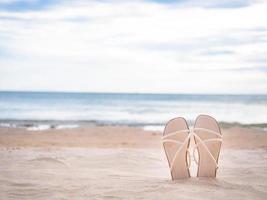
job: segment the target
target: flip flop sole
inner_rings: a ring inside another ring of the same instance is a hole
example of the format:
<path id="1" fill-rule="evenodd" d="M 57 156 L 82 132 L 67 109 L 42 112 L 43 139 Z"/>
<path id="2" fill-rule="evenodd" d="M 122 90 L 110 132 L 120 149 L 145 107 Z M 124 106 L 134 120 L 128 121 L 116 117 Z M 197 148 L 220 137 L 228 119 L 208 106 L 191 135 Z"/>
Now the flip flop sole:
<path id="1" fill-rule="evenodd" d="M 199 115 L 196 120 L 195 122 L 194 129 L 196 136 L 194 136 L 194 140 L 197 145 L 198 155 L 198 169 L 197 176 L 200 177 L 216 177 L 218 161 L 221 147 L 221 133 L 220 128 L 218 123 L 215 119 L 210 116 L 206 115 Z"/>
<path id="2" fill-rule="evenodd" d="M 172 179 L 173 180 L 185 178 L 189 178 L 190 176 L 187 159 L 188 152 L 188 148 L 190 141 L 189 134 L 189 129 L 186 120 L 183 118 L 179 117 L 169 121 L 166 125 L 163 134 L 163 145 L 168 162 L 171 173 Z"/>

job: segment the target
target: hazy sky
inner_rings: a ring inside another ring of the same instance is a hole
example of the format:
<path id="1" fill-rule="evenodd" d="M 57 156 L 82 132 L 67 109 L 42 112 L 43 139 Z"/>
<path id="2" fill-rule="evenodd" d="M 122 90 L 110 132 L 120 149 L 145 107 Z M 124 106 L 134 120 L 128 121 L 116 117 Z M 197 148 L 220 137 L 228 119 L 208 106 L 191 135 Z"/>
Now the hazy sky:
<path id="1" fill-rule="evenodd" d="M 0 0 L 0 90 L 38 90 L 61 91 L 132 92 L 198 93 L 267 93 L 267 1 L 257 0 L 182 0 L 178 1 L 164 0 L 101 0 L 97 1 L 89 0 L 58 0 Z"/>

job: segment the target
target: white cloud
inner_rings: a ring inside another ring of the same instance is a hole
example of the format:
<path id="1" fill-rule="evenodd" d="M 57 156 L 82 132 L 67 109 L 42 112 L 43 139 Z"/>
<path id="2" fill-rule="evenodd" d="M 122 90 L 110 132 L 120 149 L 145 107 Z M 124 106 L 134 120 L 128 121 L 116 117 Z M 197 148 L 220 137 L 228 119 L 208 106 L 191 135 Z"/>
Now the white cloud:
<path id="1" fill-rule="evenodd" d="M 193 6 L 211 8 L 215 7 L 220 8 L 230 8 L 243 7 L 251 5 L 257 3 L 262 3 L 267 0 L 200 0 L 202 1 L 196 0 L 187 0 L 179 3 L 179 5 L 186 6 Z"/>
<path id="2" fill-rule="evenodd" d="M 232 9 L 228 9 L 192 7 L 170 7 L 170 5 L 139 1 L 131 2 L 101 2 L 92 1 L 82 4 L 64 3 L 46 10 L 22 12 L 0 11 L 0 89 L 37 90 L 58 90 L 132 92 L 172 92 L 225 93 L 265 93 L 267 88 L 267 72 L 259 69 L 267 66 L 262 60 L 267 52 L 267 4 L 265 3 Z"/>

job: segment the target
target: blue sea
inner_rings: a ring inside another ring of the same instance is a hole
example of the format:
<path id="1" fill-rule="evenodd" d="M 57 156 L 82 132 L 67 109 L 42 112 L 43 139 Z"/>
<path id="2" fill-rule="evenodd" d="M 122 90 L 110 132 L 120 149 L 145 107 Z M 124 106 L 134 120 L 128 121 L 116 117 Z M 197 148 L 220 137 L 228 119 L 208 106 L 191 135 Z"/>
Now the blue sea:
<path id="1" fill-rule="evenodd" d="M 37 130 L 51 128 L 71 128 L 83 125 L 116 125 L 139 126 L 148 129 L 162 129 L 163 125 L 170 119 L 179 116 L 184 116 L 191 124 L 199 114 L 208 114 L 216 118 L 219 122 L 230 123 L 239 123 L 245 125 L 258 124 L 264 128 L 267 123 L 267 95 L 206 95 L 184 94 L 138 94 L 116 93 L 73 93 L 41 92 L 0 92 L 0 126 L 17 127 L 25 127 L 31 130 Z"/>

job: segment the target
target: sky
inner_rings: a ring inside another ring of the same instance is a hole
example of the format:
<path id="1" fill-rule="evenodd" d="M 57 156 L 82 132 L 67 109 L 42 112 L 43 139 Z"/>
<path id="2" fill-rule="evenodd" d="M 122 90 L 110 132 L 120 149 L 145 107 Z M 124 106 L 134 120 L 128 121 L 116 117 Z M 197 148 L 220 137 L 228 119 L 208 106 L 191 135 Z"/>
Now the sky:
<path id="1" fill-rule="evenodd" d="M 37 91 L 113 92 L 164 93 L 252 94 L 267 94 L 267 0 L 165 0 L 74 0 L 0 0 L 0 90 Z"/>

